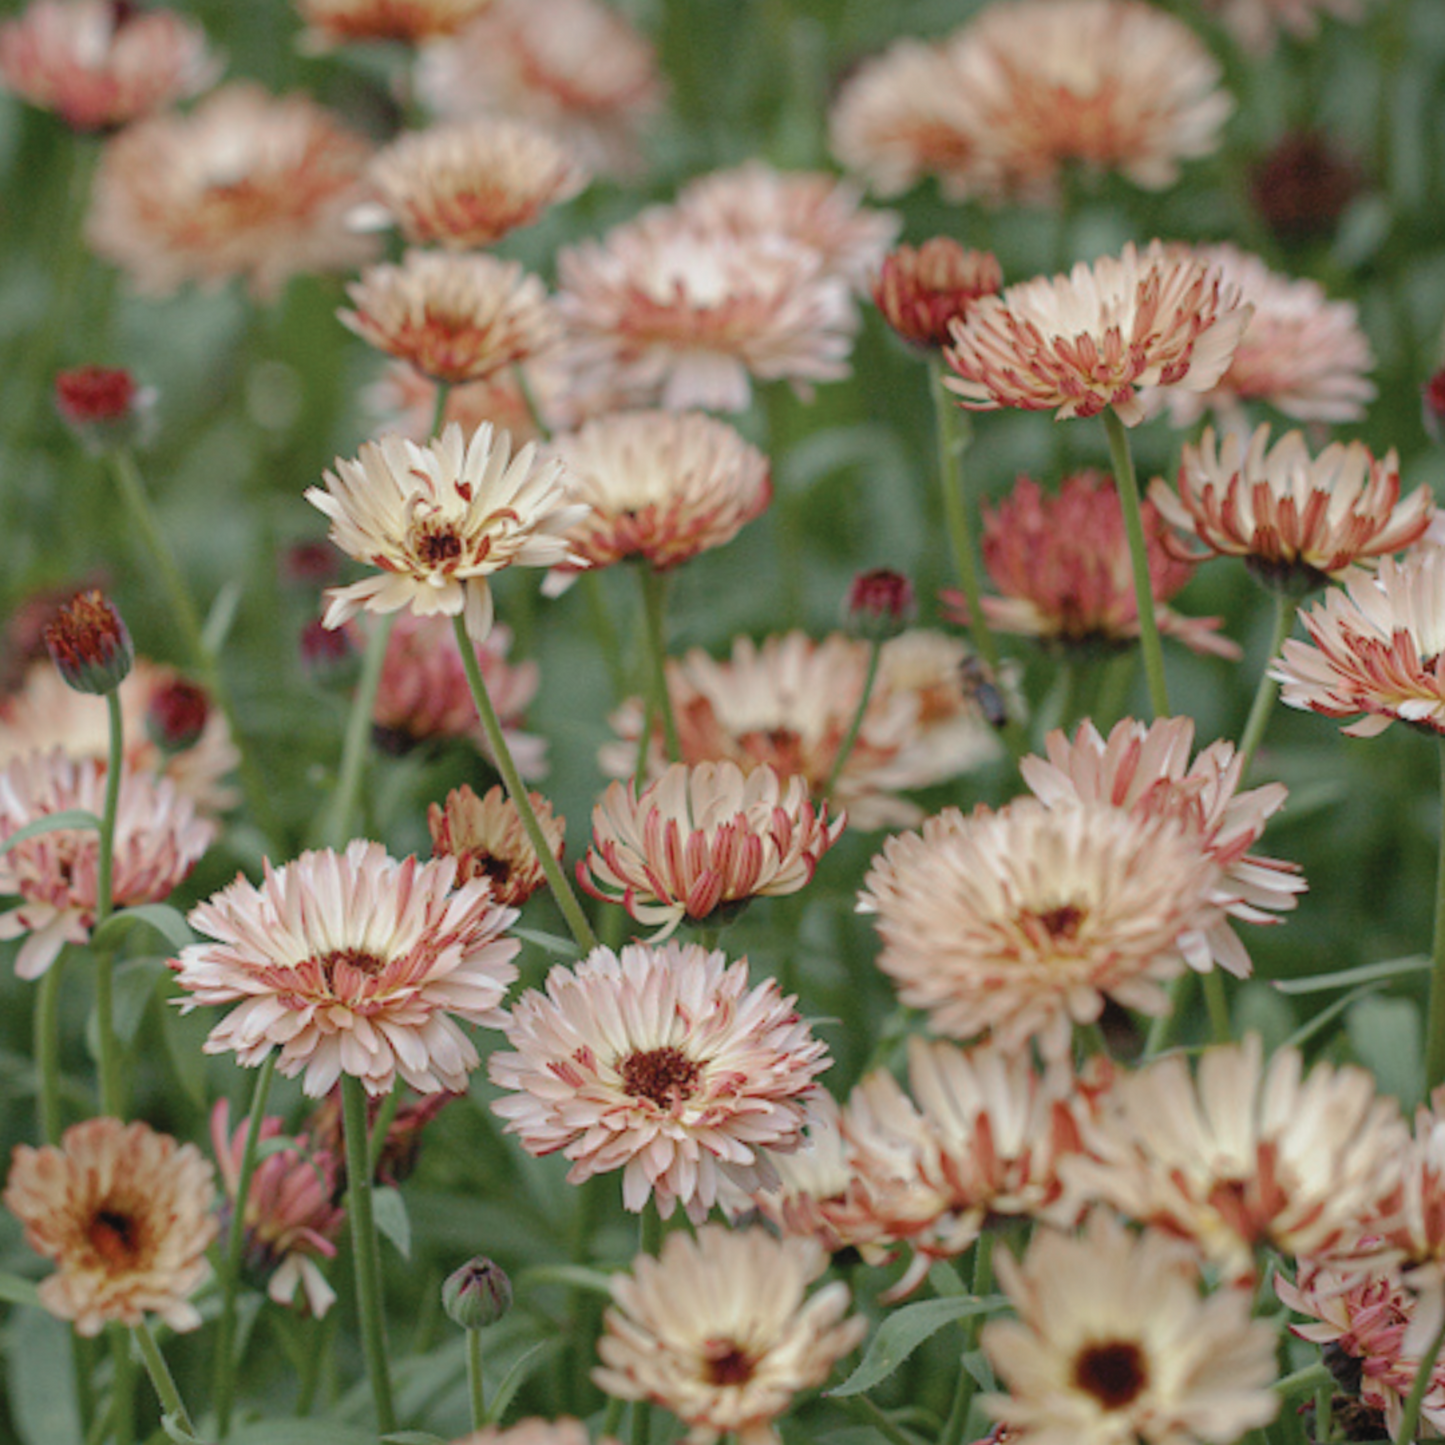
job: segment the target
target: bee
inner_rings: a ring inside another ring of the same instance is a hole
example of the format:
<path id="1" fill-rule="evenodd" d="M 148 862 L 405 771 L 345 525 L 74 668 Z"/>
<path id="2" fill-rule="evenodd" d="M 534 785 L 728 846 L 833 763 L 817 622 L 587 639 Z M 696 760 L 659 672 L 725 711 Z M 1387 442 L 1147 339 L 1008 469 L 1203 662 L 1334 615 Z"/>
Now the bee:
<path id="1" fill-rule="evenodd" d="M 959 665 L 960 684 L 965 697 L 976 706 L 986 722 L 996 730 L 1002 730 L 1008 725 L 1009 715 L 1005 700 L 985 663 L 978 656 L 970 654 Z"/>

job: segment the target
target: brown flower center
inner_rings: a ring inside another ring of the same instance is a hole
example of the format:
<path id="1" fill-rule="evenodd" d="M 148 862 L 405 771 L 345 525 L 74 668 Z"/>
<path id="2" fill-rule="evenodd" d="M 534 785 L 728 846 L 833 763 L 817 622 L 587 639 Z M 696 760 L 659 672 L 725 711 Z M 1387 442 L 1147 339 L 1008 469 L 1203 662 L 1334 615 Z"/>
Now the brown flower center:
<path id="1" fill-rule="evenodd" d="M 673 1046 L 630 1054 L 619 1066 L 623 1088 L 633 1097 L 646 1098 L 665 1109 L 689 1098 L 694 1093 L 701 1070 L 699 1065 Z"/>
<path id="2" fill-rule="evenodd" d="M 1083 1349 L 1075 1361 L 1073 1380 L 1075 1387 L 1095 1398 L 1105 1410 L 1119 1410 L 1131 1404 L 1148 1386 L 1149 1376 L 1147 1361 L 1138 1343 L 1131 1340 L 1113 1340 L 1090 1344 Z"/>
<path id="3" fill-rule="evenodd" d="M 345 948 L 335 950 L 317 957 L 315 961 L 322 971 L 329 985 L 334 982 L 336 968 L 345 965 L 369 977 L 376 977 L 384 970 L 387 961 L 375 954 L 358 949 Z"/>
<path id="4" fill-rule="evenodd" d="M 448 529 L 436 531 L 426 530 L 416 540 L 417 555 L 424 564 L 431 567 L 441 567 L 460 558 L 463 549 L 461 539 L 455 532 Z"/>
<path id="5" fill-rule="evenodd" d="M 704 1374 L 708 1383 L 715 1386 L 736 1386 L 745 1384 L 752 1378 L 756 1363 L 747 1352 L 734 1341 L 724 1338 L 714 1338 L 706 1341 L 703 1347 Z"/>
<path id="6" fill-rule="evenodd" d="M 128 1269 L 134 1267 L 141 1255 L 141 1232 L 137 1221 L 128 1213 L 119 1209 L 103 1206 L 93 1215 L 86 1232 L 88 1240 L 107 1266 L 113 1269 Z"/>

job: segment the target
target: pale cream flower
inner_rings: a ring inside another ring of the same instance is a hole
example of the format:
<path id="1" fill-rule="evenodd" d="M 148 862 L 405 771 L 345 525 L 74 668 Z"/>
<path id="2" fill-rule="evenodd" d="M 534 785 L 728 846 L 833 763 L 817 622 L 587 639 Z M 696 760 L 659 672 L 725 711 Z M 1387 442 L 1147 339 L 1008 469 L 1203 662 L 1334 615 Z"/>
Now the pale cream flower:
<path id="1" fill-rule="evenodd" d="M 1139 390 L 1160 385 L 1208 392 L 1226 371 L 1252 311 L 1217 268 L 1156 240 L 1140 253 L 1130 242 L 1119 258 L 1102 257 L 1091 265 L 1082 261 L 1067 275 L 1036 278 L 979 300 L 953 328 L 953 344 L 944 354 L 956 374 L 946 381 L 967 409 L 984 410 L 1006 407 L 1055 411 L 1057 418 L 1094 415 L 1111 405 L 1125 425 L 1137 425 L 1148 414 Z"/>
<path id="2" fill-rule="evenodd" d="M 435 857 L 450 857 L 456 860 L 458 881 L 484 878 L 491 884 L 494 898 L 503 905 L 518 906 L 546 884 L 546 877 L 516 807 L 501 784 L 495 785 L 481 798 L 466 784 L 448 793 L 444 807 L 434 803 L 429 806 L 427 820 Z M 565 848 L 565 819 L 552 813 L 550 802 L 536 793 L 529 793 L 529 800 L 553 855 L 560 863 Z"/>
<path id="3" fill-rule="evenodd" d="M 301 48 L 319 53 L 349 42 L 395 41 L 412 46 L 457 32 L 487 9 L 493 0 L 295 0 L 307 28 L 302 37 Z"/>
<path id="4" fill-rule="evenodd" d="M 1010 1393 L 986 1397 L 988 1410 L 1037 1445 L 1182 1445 L 1192 1441 L 1231 1445 L 1249 1430 L 1267 1424 L 1277 1413 L 1275 1326 L 1252 1318 L 1249 1290 L 1224 1287 L 1202 1298 L 1198 1270 L 1184 1245 L 1158 1232 L 1135 1235 L 1102 1211 L 1095 1211 L 1078 1237 L 1044 1229 L 1036 1234 L 1022 1263 L 1003 1251 L 995 1255 L 995 1270 L 1020 1317 L 986 1322 L 981 1335 L 982 1347 Z"/>
<path id="5" fill-rule="evenodd" d="M 1018 1048 L 1035 1038 L 1047 1058 L 1061 1058 L 1068 1050 L 1074 1025 L 1095 1023 L 1108 1000 L 1152 1015 L 1166 1011 L 1169 1002 L 1160 985 L 1185 969 L 1178 939 L 1207 920 L 1221 877 L 1219 866 L 1175 819 L 1135 817 L 1102 804 L 1049 807 L 1027 797 L 994 814 L 982 808 L 968 816 L 953 808 L 925 821 L 921 832 L 892 836 L 872 863 L 857 907 L 876 916 L 884 947 L 878 965 L 895 981 L 904 1004 L 929 1010 L 931 1027 L 959 1040 L 987 1035 L 1005 1048 Z"/>
<path id="6" fill-rule="evenodd" d="M 742 1445 L 780 1445 L 774 1420 L 788 1409 L 796 1393 L 823 1384 L 838 1360 L 859 1345 L 868 1327 L 861 1316 L 844 1317 L 850 1300 L 846 1286 L 835 1281 L 807 1297 L 807 1285 L 824 1271 L 827 1257 L 811 1239 L 776 1239 L 759 1228 L 737 1232 L 708 1224 L 693 1238 L 679 1232 L 667 1236 L 659 1257 L 638 1256 L 631 1274 L 612 1276 L 613 1307 L 606 1312 L 594 1382 L 612 1397 L 662 1404 L 688 1426 L 687 1445 L 712 1445 L 726 1434 Z"/>
<path id="7" fill-rule="evenodd" d="M 362 610 L 384 614 L 408 608 L 422 618 L 439 613 L 464 617 L 468 633 L 476 643 L 486 639 L 493 622 L 493 603 L 487 577 L 508 565 L 551 566 L 571 559 L 564 535 L 581 517 L 582 508 L 569 502 L 559 462 L 538 462 L 534 445 L 512 456 L 509 437 L 483 425 L 466 441 L 459 426 L 453 425 L 425 448 L 395 436 L 364 444 L 356 461 L 337 460 L 337 471 L 324 474 L 326 489 L 310 487 L 304 496 L 331 520 L 330 538 L 344 553 L 381 569 L 381 574 L 349 586 L 329 589 L 324 625 L 334 629 Z"/>
<path id="8" fill-rule="evenodd" d="M 193 282 L 214 289 L 233 276 L 243 279 L 256 299 L 272 301 L 292 275 L 349 270 L 372 257 L 375 241 L 352 232 L 344 218 L 363 196 L 361 177 L 371 147 L 303 94 L 274 98 L 251 83 L 234 82 L 215 91 L 187 115 L 165 114 L 128 128 L 106 144 L 96 176 L 85 236 L 99 257 L 120 267 L 141 292 L 164 297 Z"/>
<path id="9" fill-rule="evenodd" d="M 1281 31 L 1300 41 L 1313 40 L 1317 35 L 1321 16 L 1325 14 L 1344 21 L 1357 22 L 1363 18 L 1365 7 L 1361 0 L 1204 0 L 1205 7 L 1218 13 L 1223 23 L 1242 47 L 1256 56 L 1265 56 L 1272 52 Z"/>
<path id="10" fill-rule="evenodd" d="M 209 52 L 202 27 L 175 11 L 118 4 L 115 0 L 34 0 L 22 13 L 0 25 L 0 85 L 34 106 L 55 113 L 76 131 L 106 131 L 141 120 L 208 89 L 220 75 L 220 64 Z"/>
<path id="11" fill-rule="evenodd" d="M 53 1315 L 72 1322 L 78 1335 L 94 1337 L 110 1322 L 137 1327 L 152 1313 L 174 1331 L 191 1331 L 203 1323 L 190 1298 L 211 1273 L 205 1252 L 218 1233 L 213 1169 L 193 1144 L 182 1144 L 141 1124 L 100 1116 L 67 1129 L 59 1147 L 15 1147 L 3 1202 L 24 1227 L 27 1244 L 59 1266 L 39 1287 L 40 1303 Z"/>
<path id="12" fill-rule="evenodd" d="M 528 1152 L 540 1156 L 561 1150 L 572 1163 L 569 1183 L 621 1168 L 625 1208 L 640 1212 L 651 1200 L 665 1218 L 681 1203 L 695 1224 L 705 1218 L 715 1202 L 723 1175 L 745 1190 L 771 1181 L 766 1150 L 797 1147 L 816 1075 L 829 1065 L 825 1049 L 771 978 L 750 988 L 746 959 L 729 965 L 724 953 L 673 943 L 660 946 L 629 945 L 618 954 L 600 946 L 574 968 L 557 965 L 548 974 L 545 994 L 531 990 L 515 1004 L 505 1028 L 516 1053 L 492 1053 L 488 1072 L 493 1083 L 513 1093 L 491 1106 Z"/>
<path id="13" fill-rule="evenodd" d="M 499 1006 L 506 988 L 518 975 L 513 960 L 521 945 L 503 934 L 518 915 L 493 901 L 489 882 L 477 879 L 454 888 L 456 865 L 449 857 L 428 863 L 390 858 L 381 844 L 356 840 L 344 852 L 308 852 L 277 870 L 268 863 L 259 889 L 241 877 L 189 913 L 190 926 L 211 940 L 190 946 L 173 963 L 184 1013 L 202 1005 L 237 1005 L 210 1033 L 205 1053 L 234 1052 L 242 1066 L 257 1066 L 279 1045 L 278 1070 L 288 1078 L 303 1072 L 305 1094 L 323 1096 L 343 1073 L 360 1078 L 371 1095 L 391 1092 L 398 1075 L 420 1093 L 464 1091 L 479 1055 L 452 1016 L 474 1025 L 499 1028 L 505 1017 Z"/>
<path id="14" fill-rule="evenodd" d="M 765 763 L 746 774 L 730 760 L 669 767 L 661 778 L 638 793 L 635 783 L 612 782 L 593 812 L 593 845 L 578 869 L 578 880 L 593 897 L 622 904 L 637 922 L 661 928 L 654 941 L 668 937 L 682 921 L 706 922 L 721 910 L 727 915 L 753 897 L 789 895 L 809 885 L 822 855 L 839 839 L 846 821 L 840 816 L 829 822 L 826 805 L 814 810 L 805 781 L 796 776 L 783 780 Z"/>

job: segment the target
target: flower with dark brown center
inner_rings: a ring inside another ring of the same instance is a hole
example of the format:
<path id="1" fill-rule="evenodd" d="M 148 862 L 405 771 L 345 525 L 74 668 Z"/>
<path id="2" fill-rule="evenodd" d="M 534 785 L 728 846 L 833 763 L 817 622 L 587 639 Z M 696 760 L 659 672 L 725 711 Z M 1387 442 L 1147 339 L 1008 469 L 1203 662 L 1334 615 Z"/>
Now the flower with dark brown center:
<path id="1" fill-rule="evenodd" d="M 44 631 L 47 648 L 54 663 L 67 684 L 77 691 L 98 696 L 114 692 L 129 673 L 134 663 L 134 648 L 128 631 L 119 613 L 107 597 L 98 590 L 78 595 L 69 605 L 62 608 Z"/>
<path id="2" fill-rule="evenodd" d="M 450 856 L 457 860 L 459 882 L 481 877 L 489 880 L 496 902 L 517 907 L 545 884 L 545 875 L 515 806 L 499 783 L 481 798 L 466 784 L 446 796 L 445 807 L 432 803 L 427 811 L 434 857 Z M 528 796 L 550 847 L 560 863 L 565 847 L 565 818 L 553 815 L 549 801 L 533 792 Z"/>

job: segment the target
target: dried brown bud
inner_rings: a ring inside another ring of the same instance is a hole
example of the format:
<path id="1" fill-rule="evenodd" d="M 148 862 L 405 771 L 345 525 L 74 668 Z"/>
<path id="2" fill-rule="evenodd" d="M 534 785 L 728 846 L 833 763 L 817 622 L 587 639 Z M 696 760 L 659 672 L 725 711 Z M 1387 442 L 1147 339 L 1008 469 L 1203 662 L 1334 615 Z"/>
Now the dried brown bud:
<path id="1" fill-rule="evenodd" d="M 884 318 L 898 335 L 918 348 L 940 349 L 950 341 L 949 321 L 963 318 L 969 306 L 980 297 L 997 293 L 1002 283 L 1001 268 L 993 253 L 972 251 L 948 237 L 933 237 L 916 249 L 906 245 L 897 247 L 885 257 L 873 287 L 873 296 Z"/>
<path id="2" fill-rule="evenodd" d="M 100 591 L 89 591 L 78 596 L 60 611 L 45 629 L 45 642 L 51 657 L 66 683 L 77 691 L 95 695 L 112 693 L 130 672 L 134 661 L 134 649 L 128 630 L 113 604 Z"/>

